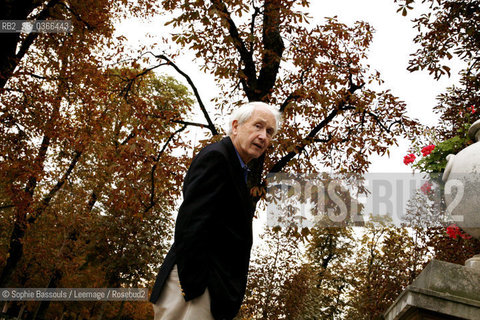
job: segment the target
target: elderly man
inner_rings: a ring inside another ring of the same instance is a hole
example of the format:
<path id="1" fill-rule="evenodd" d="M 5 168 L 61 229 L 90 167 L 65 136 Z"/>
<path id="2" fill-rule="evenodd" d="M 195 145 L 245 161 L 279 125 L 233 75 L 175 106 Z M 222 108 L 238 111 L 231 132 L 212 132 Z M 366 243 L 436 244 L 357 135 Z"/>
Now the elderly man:
<path id="1" fill-rule="evenodd" d="M 242 302 L 245 292 L 252 240 L 252 220 L 255 208 L 246 185 L 248 169 L 246 165 L 250 160 L 260 157 L 266 150 L 279 125 L 279 113 L 273 106 L 260 102 L 254 102 L 243 105 L 232 113 L 227 137 L 202 149 L 193 160 L 184 180 L 183 194 L 184 199 L 179 211 L 175 229 L 174 243 L 166 257 L 157 277 L 150 299 L 154 305 L 155 319 L 174 320 L 232 319 L 237 314 Z"/>

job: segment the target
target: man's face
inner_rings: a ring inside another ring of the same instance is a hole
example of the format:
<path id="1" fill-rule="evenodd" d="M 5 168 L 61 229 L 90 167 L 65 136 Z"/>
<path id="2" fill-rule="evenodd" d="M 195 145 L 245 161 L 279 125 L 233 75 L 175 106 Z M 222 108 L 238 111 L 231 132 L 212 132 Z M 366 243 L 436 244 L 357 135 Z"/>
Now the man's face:
<path id="1" fill-rule="evenodd" d="M 234 145 L 243 161 L 247 163 L 251 160 L 259 157 L 264 153 L 270 142 L 275 131 L 276 122 L 273 114 L 265 107 L 257 107 L 247 121 L 239 125 L 237 120 L 232 121 L 232 132 L 231 137 Z"/>

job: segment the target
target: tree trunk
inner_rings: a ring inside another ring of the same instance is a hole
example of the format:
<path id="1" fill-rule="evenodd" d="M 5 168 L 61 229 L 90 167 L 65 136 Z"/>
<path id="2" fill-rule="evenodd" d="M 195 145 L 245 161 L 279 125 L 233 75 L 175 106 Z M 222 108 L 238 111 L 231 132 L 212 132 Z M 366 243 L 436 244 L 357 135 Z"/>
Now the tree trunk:
<path id="1" fill-rule="evenodd" d="M 8 287 L 8 284 L 23 254 L 23 246 L 22 239 L 24 238 L 26 227 L 26 209 L 20 207 L 17 212 L 17 218 L 15 221 L 13 230 L 11 234 L 7 262 L 0 275 L 0 287 Z"/>
<path id="2" fill-rule="evenodd" d="M 45 319 L 45 314 L 50 304 L 50 301 L 41 301 L 32 318 L 33 320 L 38 319 L 42 320 Z M 61 270 L 57 269 L 55 269 L 47 287 L 48 288 L 57 288 L 59 283 L 63 276 L 63 274 Z"/>
<path id="3" fill-rule="evenodd" d="M 2 48 L 0 51 L 0 89 L 4 88 L 6 83 L 13 73 L 18 64 L 38 36 L 38 33 L 29 33 L 24 40 L 20 43 L 20 33 L 0 33 L 0 43 L 2 43 Z M 0 0 L 0 20 L 26 20 L 33 11 L 38 8 L 41 7 L 44 1 L 28 0 Z M 54 7 L 60 0 L 50 0 L 43 9 L 35 18 L 39 20 L 44 20 L 50 16 L 50 9 Z"/>

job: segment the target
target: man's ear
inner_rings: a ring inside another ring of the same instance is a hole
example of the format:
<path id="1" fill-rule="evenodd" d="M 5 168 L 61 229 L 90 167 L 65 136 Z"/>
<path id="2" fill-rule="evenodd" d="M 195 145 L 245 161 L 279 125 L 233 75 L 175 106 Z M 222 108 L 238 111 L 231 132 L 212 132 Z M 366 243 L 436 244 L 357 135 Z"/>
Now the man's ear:
<path id="1" fill-rule="evenodd" d="M 232 134 L 236 135 L 238 131 L 238 120 L 233 120 L 232 123 Z"/>

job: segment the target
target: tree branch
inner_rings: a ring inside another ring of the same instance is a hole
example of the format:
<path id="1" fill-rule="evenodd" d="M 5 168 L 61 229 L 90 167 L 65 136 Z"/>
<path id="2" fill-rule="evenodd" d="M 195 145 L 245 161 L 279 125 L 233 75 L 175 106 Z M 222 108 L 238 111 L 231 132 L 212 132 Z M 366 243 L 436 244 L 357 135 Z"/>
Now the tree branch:
<path id="1" fill-rule="evenodd" d="M 282 5 L 280 1 L 276 0 L 265 0 L 264 7 L 263 38 L 264 47 L 263 50 L 262 65 L 258 79 L 258 100 L 263 100 L 268 95 L 269 95 L 274 86 L 279 69 L 283 52 L 285 48 L 283 40 L 280 33 L 281 13 Z"/>
<path id="2" fill-rule="evenodd" d="M 13 74 L 20 61 L 24 56 L 39 34 L 40 33 L 29 33 L 21 43 L 20 38 L 18 34 L 6 35 L 8 34 L 2 35 L 2 52 L 0 55 L 0 84 L 1 92 L 9 79 Z M 39 3 L 32 1 L 24 1 L 20 4 L 12 2 L 6 6 L 13 10 L 6 10 L 5 6 L 2 6 L 2 19 L 9 19 L 22 20 L 27 19 L 28 15 L 40 7 Z M 37 20 L 45 20 L 49 15 L 49 10 L 59 2 L 59 0 L 50 0 L 36 17 Z M 15 49 L 19 47 L 18 51 Z"/>
<path id="3" fill-rule="evenodd" d="M 255 30 L 255 21 L 257 17 L 260 12 L 260 8 L 255 6 L 254 0 L 252 0 L 252 6 L 254 10 L 253 14 L 252 15 L 250 27 L 251 38 L 250 45 L 250 52 L 253 52 L 254 48 Z"/>
<path id="4" fill-rule="evenodd" d="M 313 141 L 318 132 L 329 124 L 341 110 L 347 106 L 350 96 L 354 94 L 355 91 L 362 88 L 365 84 L 356 85 L 351 83 L 350 87 L 347 92 L 345 97 L 339 103 L 326 118 L 310 131 L 310 132 L 302 141 Z M 298 154 L 300 154 L 305 148 L 307 144 L 303 143 L 296 146 L 294 151 L 288 153 L 284 156 L 270 169 L 269 173 L 273 173 L 280 172 L 288 163 L 291 160 Z"/>
<path id="5" fill-rule="evenodd" d="M 279 110 L 282 114 L 286 108 L 290 103 L 290 102 L 295 101 L 300 98 L 300 96 L 294 92 L 293 92 L 288 95 L 288 96 L 284 101 L 280 107 Z"/>
<path id="6" fill-rule="evenodd" d="M 117 147 L 121 145 L 122 146 L 126 145 L 130 140 L 136 136 L 136 135 L 133 131 L 120 143 L 117 141 L 115 141 L 115 146 Z"/>
<path id="7" fill-rule="evenodd" d="M 94 191 L 91 192 L 90 198 L 87 205 L 87 211 L 89 214 L 92 210 L 94 206 L 97 201 L 98 197 L 96 192 Z"/>
<path id="8" fill-rule="evenodd" d="M 283 157 L 270 169 L 269 173 L 275 173 L 279 172 L 287 165 L 289 161 L 293 159 L 296 155 L 301 153 L 305 148 L 306 144 L 302 144 L 295 147 L 295 151 L 289 152 Z M 324 128 L 328 123 L 335 118 L 339 111 L 339 108 L 335 108 L 327 117 L 314 128 L 311 131 L 304 140 L 312 140 L 320 130 Z"/>
<path id="9" fill-rule="evenodd" d="M 330 133 L 328 137 L 329 138 L 324 139 L 318 138 L 313 139 L 312 142 L 328 143 L 329 142 L 333 139 L 333 137 Z M 342 141 L 343 143 L 343 140 Z"/>
<path id="10" fill-rule="evenodd" d="M 249 51 L 239 34 L 238 29 L 229 12 L 227 7 L 223 1 L 219 0 L 212 0 L 213 5 L 219 16 L 228 27 L 229 34 L 237 51 L 239 52 L 241 61 L 244 65 L 244 69 L 242 70 L 246 77 L 246 79 L 241 79 L 242 84 L 249 101 L 259 100 L 256 93 L 257 82 L 256 69 L 253 57 L 253 50 Z"/>
<path id="11" fill-rule="evenodd" d="M 55 195 L 61 188 L 69 177 L 71 173 L 76 165 L 82 153 L 81 151 L 76 150 L 68 168 L 60 179 L 56 184 L 50 191 L 41 201 L 39 205 L 35 210 L 34 214 L 27 219 L 28 223 L 34 223 L 37 218 L 42 214 L 45 209 L 49 204 L 51 200 Z"/>
<path id="12" fill-rule="evenodd" d="M 128 96 L 131 90 L 133 85 L 137 79 L 145 75 L 151 71 L 155 69 L 168 64 L 169 63 L 161 63 L 150 68 L 146 68 L 142 71 L 136 74 L 132 77 L 121 76 L 120 74 L 110 74 L 110 76 L 119 78 L 127 83 L 121 90 L 118 90 L 123 97 L 127 102 L 128 104 Z"/>
<path id="13" fill-rule="evenodd" d="M 18 63 L 23 57 L 39 34 L 40 33 L 32 33 L 31 31 L 22 43 L 15 57 L 15 68 Z M 51 8 L 53 8 L 56 4 L 60 2 L 60 0 L 52 0 L 47 3 L 47 4 L 43 10 L 37 15 L 36 20 L 44 20 L 49 16 L 49 12 Z M 13 68 L 12 71 L 13 73 Z"/>
<path id="14" fill-rule="evenodd" d="M 0 210 L 3 210 L 15 207 L 16 206 L 11 204 L 9 205 L 4 205 L 0 206 Z"/>
<path id="15" fill-rule="evenodd" d="M 94 30 L 95 28 L 87 22 L 76 12 L 70 7 L 65 4 L 66 3 L 61 2 L 58 4 L 61 4 L 63 6 L 74 16 L 86 26 L 89 31 Z"/>
<path id="16" fill-rule="evenodd" d="M 180 120 L 172 120 L 171 122 L 185 125 L 190 126 L 195 126 L 203 128 L 208 127 L 208 125 L 206 124 L 199 123 L 186 121 Z"/>
<path id="17" fill-rule="evenodd" d="M 43 170 L 44 163 L 46 156 L 46 154 L 50 144 L 50 139 L 51 138 L 44 134 L 39 151 L 34 163 L 37 165 Z M 30 176 L 27 184 L 25 188 L 25 192 L 31 196 L 29 197 L 33 196 L 34 191 L 36 187 L 37 181 L 37 179 L 35 175 L 31 175 L 33 176 Z"/>
<path id="18" fill-rule="evenodd" d="M 200 107 L 204 116 L 207 121 L 208 125 L 206 126 L 212 133 L 212 135 L 217 135 L 219 134 L 214 125 L 209 115 L 197 89 L 190 77 L 184 72 L 174 63 L 166 56 L 162 54 L 158 55 L 151 54 L 157 57 L 155 58 L 162 59 L 168 62 L 167 64 L 172 66 L 175 70 L 185 78 L 193 90 Z"/>
<path id="19" fill-rule="evenodd" d="M 149 205 L 145 207 L 144 212 L 145 213 L 149 211 L 156 204 L 155 197 L 155 172 L 159 161 L 161 157 L 165 151 L 167 147 L 170 142 L 174 137 L 174 136 L 183 131 L 187 128 L 187 125 L 184 125 L 183 127 L 177 130 L 173 133 L 170 136 L 165 143 L 155 159 L 155 163 L 152 167 L 150 174 L 151 183 L 150 192 L 150 201 Z"/>
<path id="20" fill-rule="evenodd" d="M 397 120 L 391 123 L 387 128 L 385 124 L 383 124 L 383 123 L 378 116 L 372 112 L 366 112 L 366 114 L 370 115 L 376 122 L 377 124 L 381 126 L 382 129 L 389 133 L 391 133 L 391 127 L 396 124 L 402 124 L 402 122 L 401 120 Z"/>

